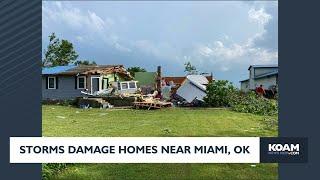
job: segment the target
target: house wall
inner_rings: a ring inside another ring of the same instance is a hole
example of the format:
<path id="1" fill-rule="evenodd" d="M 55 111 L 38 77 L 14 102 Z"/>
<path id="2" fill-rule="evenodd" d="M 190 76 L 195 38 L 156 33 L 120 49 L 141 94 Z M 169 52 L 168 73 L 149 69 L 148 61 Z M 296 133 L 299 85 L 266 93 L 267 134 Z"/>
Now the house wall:
<path id="1" fill-rule="evenodd" d="M 267 68 L 250 68 L 249 73 L 249 89 L 253 90 L 258 86 L 257 84 L 261 85 L 260 84 L 262 83 L 256 82 L 257 81 L 253 78 L 256 76 L 267 73 L 272 72 L 276 70 L 278 70 L 278 68 L 276 67 L 273 68 L 269 67 Z"/>
<path id="2" fill-rule="evenodd" d="M 106 75 L 103 75 L 101 79 L 102 82 L 102 79 L 108 79 L 109 83 L 109 87 L 111 86 L 113 82 L 116 82 L 116 80 L 119 81 L 125 81 L 125 79 L 117 74 L 110 74 Z M 104 87 L 106 90 L 107 86 L 107 81 L 103 82 L 104 83 Z M 101 88 L 102 90 L 102 87 Z"/>
<path id="3" fill-rule="evenodd" d="M 186 80 L 180 87 L 177 91 L 177 95 L 178 95 L 185 99 L 190 103 L 196 98 L 199 100 L 203 100 L 203 99 L 206 95 L 206 93 L 194 85 L 188 80 Z"/>
<path id="4" fill-rule="evenodd" d="M 255 87 L 260 86 L 262 84 L 264 88 L 264 89 L 268 89 L 271 87 L 269 86 L 277 85 L 277 76 L 275 75 L 272 76 L 258 79 L 255 80 Z"/>
<path id="5" fill-rule="evenodd" d="M 43 100 L 50 99 L 64 100 L 67 99 L 73 99 L 77 97 L 83 96 L 84 95 L 80 92 L 84 90 L 79 89 L 75 89 L 75 77 L 73 76 L 57 76 L 58 78 L 58 89 L 46 89 L 46 77 L 44 76 L 42 76 L 42 98 Z"/>
<path id="6" fill-rule="evenodd" d="M 273 68 L 269 67 L 270 68 L 254 68 L 255 70 L 255 76 L 256 76 L 267 73 L 276 71 L 277 70 L 279 69 L 277 67 Z"/>
<path id="7" fill-rule="evenodd" d="M 249 83 L 248 81 L 249 85 L 249 89 L 255 89 L 254 82 L 255 84 L 254 79 L 254 72 L 255 74 L 254 68 L 250 68 L 249 73 Z"/>
<path id="8" fill-rule="evenodd" d="M 249 90 L 249 81 L 244 81 L 242 82 L 241 83 L 241 91 L 246 92 L 250 91 Z"/>
<path id="9" fill-rule="evenodd" d="M 58 78 L 58 89 L 46 89 L 46 76 L 42 76 L 42 98 L 43 100 L 50 99 L 64 100 L 69 99 L 74 99 L 77 97 L 81 97 L 86 96 L 81 93 L 81 91 L 85 91 L 85 89 L 76 89 L 75 86 L 75 76 L 57 76 Z M 91 89 L 91 77 L 98 77 L 101 75 L 88 75 L 86 79 L 86 87 L 92 94 Z M 103 77 L 109 78 L 109 84 L 115 81 L 114 76 L 115 75 L 112 74 L 108 75 L 104 75 Z M 129 90 L 124 90 L 120 92 L 122 93 L 132 93 L 136 91 L 136 89 L 127 89 Z M 124 79 L 116 74 L 117 80 L 119 81 L 123 81 Z M 102 77 L 100 77 L 100 81 L 99 85 L 100 91 L 102 88 Z"/>

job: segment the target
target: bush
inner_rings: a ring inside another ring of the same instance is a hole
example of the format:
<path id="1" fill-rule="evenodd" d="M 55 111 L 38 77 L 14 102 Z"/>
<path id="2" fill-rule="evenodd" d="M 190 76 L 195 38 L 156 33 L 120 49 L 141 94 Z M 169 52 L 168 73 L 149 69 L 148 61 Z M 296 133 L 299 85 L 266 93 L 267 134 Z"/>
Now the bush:
<path id="1" fill-rule="evenodd" d="M 237 92 L 237 94 L 233 95 L 233 99 L 232 97 L 230 102 L 232 110 L 239 112 L 251 113 L 261 115 L 277 115 L 278 111 L 278 106 L 277 101 L 268 99 L 262 97 L 257 95 L 253 92 L 246 93 L 246 94 Z"/>
<path id="2" fill-rule="evenodd" d="M 236 93 L 236 89 L 229 81 L 223 80 L 217 80 L 219 81 L 215 81 L 209 84 L 208 85 L 206 89 L 207 96 L 204 99 L 205 102 L 209 105 L 215 107 L 228 107 L 232 104 L 230 104 L 231 100 L 233 94 Z"/>
<path id="3" fill-rule="evenodd" d="M 264 115 L 276 115 L 278 112 L 278 108 L 277 101 L 264 98 L 257 95 L 253 92 L 245 93 L 242 92 L 233 86 L 230 82 L 223 80 L 219 80 L 211 83 L 207 86 L 207 96 L 203 99 L 209 106 L 216 107 L 229 107 L 233 110 L 239 112 L 251 113 L 255 114 Z"/>
<path id="4" fill-rule="evenodd" d="M 46 99 L 48 100 L 44 100 L 43 99 L 42 104 L 47 105 L 55 105 L 70 106 L 76 106 L 77 102 L 78 101 L 73 99 L 67 100 L 62 100 L 50 99 Z"/>
<path id="5" fill-rule="evenodd" d="M 67 167 L 67 164 L 65 163 L 51 163 L 47 164 L 42 164 L 42 179 L 45 180 L 49 179 L 56 175 L 62 171 Z"/>

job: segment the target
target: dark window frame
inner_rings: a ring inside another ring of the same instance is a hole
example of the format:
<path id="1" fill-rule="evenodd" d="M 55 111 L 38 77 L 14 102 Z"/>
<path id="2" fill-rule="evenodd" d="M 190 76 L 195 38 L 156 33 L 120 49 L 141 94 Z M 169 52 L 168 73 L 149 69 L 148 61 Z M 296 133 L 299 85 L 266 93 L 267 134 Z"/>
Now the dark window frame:
<path id="1" fill-rule="evenodd" d="M 47 83 L 48 89 L 57 89 L 56 78 L 55 76 L 48 76 L 48 85 Z M 50 86 L 50 79 L 53 79 L 53 87 Z"/>
<path id="2" fill-rule="evenodd" d="M 86 89 L 86 77 L 84 76 L 78 76 L 77 79 L 77 89 Z M 83 87 L 80 87 L 80 79 L 83 79 Z"/>

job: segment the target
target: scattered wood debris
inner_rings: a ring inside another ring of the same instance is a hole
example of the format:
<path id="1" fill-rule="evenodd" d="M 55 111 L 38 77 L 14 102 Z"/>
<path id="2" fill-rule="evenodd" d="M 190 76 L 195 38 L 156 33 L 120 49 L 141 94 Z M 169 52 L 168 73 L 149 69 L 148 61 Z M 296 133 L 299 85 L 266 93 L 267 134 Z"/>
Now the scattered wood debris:
<path id="1" fill-rule="evenodd" d="M 154 101 L 152 102 L 134 102 L 134 108 L 138 109 L 143 108 L 147 108 L 148 110 L 153 109 L 160 109 L 164 107 L 171 107 L 174 105 L 170 102 Z"/>

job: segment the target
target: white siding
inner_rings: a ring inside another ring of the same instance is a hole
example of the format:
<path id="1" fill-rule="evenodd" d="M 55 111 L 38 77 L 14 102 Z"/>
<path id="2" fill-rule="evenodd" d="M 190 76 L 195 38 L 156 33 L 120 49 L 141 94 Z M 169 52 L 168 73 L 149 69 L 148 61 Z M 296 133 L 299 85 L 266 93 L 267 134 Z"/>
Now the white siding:
<path id="1" fill-rule="evenodd" d="M 194 85 L 187 79 L 180 87 L 177 91 L 177 94 L 186 100 L 186 101 L 190 103 L 196 98 L 199 100 L 203 100 L 203 99 L 206 95 L 207 94 L 196 86 Z"/>

